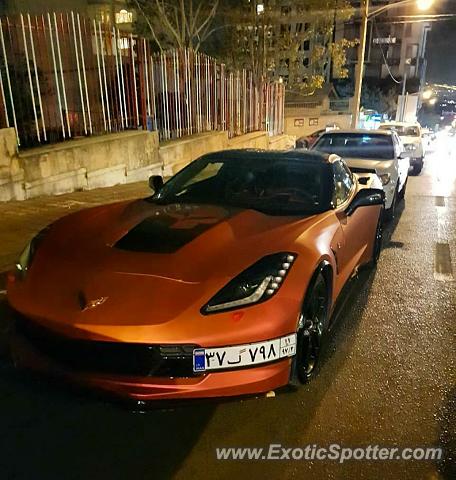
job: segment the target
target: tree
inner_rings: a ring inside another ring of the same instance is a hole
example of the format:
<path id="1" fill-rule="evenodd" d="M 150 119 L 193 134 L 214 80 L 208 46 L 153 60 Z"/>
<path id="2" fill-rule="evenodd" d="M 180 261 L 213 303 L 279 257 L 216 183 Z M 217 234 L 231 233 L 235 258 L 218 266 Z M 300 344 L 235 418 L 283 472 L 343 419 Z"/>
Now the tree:
<path id="1" fill-rule="evenodd" d="M 139 12 L 136 28 L 141 34 L 151 37 L 160 51 L 172 48 L 181 48 L 188 47 L 198 51 L 202 42 L 206 40 L 210 32 L 212 23 L 218 7 L 219 0 L 206 1 L 202 0 L 130 0 L 131 5 Z"/>
<path id="2" fill-rule="evenodd" d="M 330 69 L 339 79 L 348 75 L 346 67 L 346 50 L 355 44 L 345 39 L 334 40 L 334 26 L 349 19 L 354 13 L 347 0 L 305 0 L 285 1 L 271 0 L 262 2 L 242 0 L 224 0 L 218 11 L 215 21 L 214 34 L 204 46 L 221 59 L 232 69 L 248 69 L 253 72 L 255 81 L 265 78 L 285 81 L 289 90 L 296 90 L 305 94 L 310 94 L 323 85 L 330 78 Z"/>

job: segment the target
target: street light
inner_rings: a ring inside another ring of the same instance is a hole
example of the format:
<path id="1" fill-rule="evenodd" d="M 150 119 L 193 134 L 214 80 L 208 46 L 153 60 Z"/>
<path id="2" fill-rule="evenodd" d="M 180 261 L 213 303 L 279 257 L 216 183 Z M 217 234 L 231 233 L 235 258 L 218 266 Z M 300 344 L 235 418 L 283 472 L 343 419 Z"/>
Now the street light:
<path id="1" fill-rule="evenodd" d="M 361 20 L 360 41 L 358 49 L 358 62 L 355 71 L 355 85 L 352 120 L 352 127 L 356 128 L 358 124 L 363 76 L 365 54 L 367 35 L 367 24 L 368 20 L 373 18 L 382 13 L 390 9 L 412 3 L 416 3 L 417 8 L 424 10 L 428 9 L 434 2 L 434 0 L 401 0 L 394 3 L 388 4 L 371 12 L 369 10 L 369 0 L 361 0 Z"/>
<path id="2" fill-rule="evenodd" d="M 430 89 L 426 90 L 422 93 L 423 100 L 430 100 L 433 95 L 433 91 Z"/>
<path id="3" fill-rule="evenodd" d="M 417 8 L 422 11 L 428 10 L 432 5 L 433 4 L 433 0 L 417 0 Z"/>

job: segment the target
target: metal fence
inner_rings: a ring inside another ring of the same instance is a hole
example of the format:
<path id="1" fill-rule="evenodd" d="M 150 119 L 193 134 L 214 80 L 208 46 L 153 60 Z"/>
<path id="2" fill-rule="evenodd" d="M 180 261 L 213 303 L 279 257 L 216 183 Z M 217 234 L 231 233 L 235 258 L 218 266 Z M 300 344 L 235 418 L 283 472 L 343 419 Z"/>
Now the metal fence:
<path id="1" fill-rule="evenodd" d="M 0 127 L 15 126 L 19 146 L 26 147 L 55 142 L 76 137 L 135 129 L 158 130 L 161 141 L 207 131 L 226 130 L 230 137 L 258 130 L 267 130 L 271 135 L 283 133 L 284 99 L 284 87 L 282 83 L 255 82 L 250 71 L 230 72 L 213 58 L 190 50 L 176 50 L 163 53 L 153 53 L 146 39 L 122 32 L 111 26 L 71 13 L 49 13 L 37 16 L 24 15 L 0 17 Z"/>

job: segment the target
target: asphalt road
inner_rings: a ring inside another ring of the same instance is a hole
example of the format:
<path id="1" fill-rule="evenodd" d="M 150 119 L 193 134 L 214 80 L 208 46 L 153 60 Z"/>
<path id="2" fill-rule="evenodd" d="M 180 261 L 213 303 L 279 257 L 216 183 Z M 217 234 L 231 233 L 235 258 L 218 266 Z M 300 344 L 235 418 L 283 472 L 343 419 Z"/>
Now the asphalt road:
<path id="1" fill-rule="evenodd" d="M 249 478 L 356 479 L 456 479 L 456 340 L 456 159 L 453 146 L 442 140 L 434 154 L 428 157 L 424 171 L 420 176 L 410 178 L 406 198 L 395 221 L 388 228 L 384 248 L 377 271 L 371 273 L 363 272 L 352 285 L 336 328 L 327 346 L 319 376 L 310 385 L 293 392 L 278 392 L 274 398 L 246 398 L 227 401 L 193 402 L 189 404 L 132 412 L 125 408 L 15 371 L 6 357 L 0 358 L 0 479 L 120 479 L 203 478 L 234 479 Z M 66 211 L 146 192 L 143 185 L 114 188 L 18 203 L 0 205 L 0 267 L 9 266 L 29 234 Z M 285 447 L 327 446 L 334 443 L 349 446 L 444 447 L 443 461 L 350 461 L 344 462 L 293 460 L 224 461 L 216 459 L 215 447 L 242 446 L 267 448 L 271 444 L 281 444 Z M 1 314 L 0 328 L 4 328 L 7 319 Z"/>

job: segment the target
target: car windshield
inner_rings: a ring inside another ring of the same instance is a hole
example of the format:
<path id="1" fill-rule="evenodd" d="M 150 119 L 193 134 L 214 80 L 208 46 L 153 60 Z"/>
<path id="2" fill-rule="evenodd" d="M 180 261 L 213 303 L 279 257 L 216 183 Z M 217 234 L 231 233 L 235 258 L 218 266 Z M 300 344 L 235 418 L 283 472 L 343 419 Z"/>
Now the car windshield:
<path id="1" fill-rule="evenodd" d="M 345 158 L 352 157 L 368 159 L 389 160 L 394 158 L 394 148 L 392 138 L 388 135 L 357 133 L 325 133 L 316 143 L 314 149 L 332 154 L 333 153 Z"/>
<path id="2" fill-rule="evenodd" d="M 419 128 L 415 126 L 408 126 L 389 124 L 385 124 L 387 125 L 382 125 L 378 128 L 382 130 L 386 130 L 395 131 L 400 136 L 414 136 L 419 137 L 420 133 L 419 132 Z"/>
<path id="3" fill-rule="evenodd" d="M 160 191 L 148 200 L 161 204 L 182 203 L 223 205 L 257 210 L 272 215 L 296 215 L 317 213 L 328 209 L 330 202 L 330 166 L 324 162 L 295 158 L 253 157 L 247 158 L 234 157 L 228 158 L 211 157 L 202 157 L 192 163 L 168 181 Z"/>

